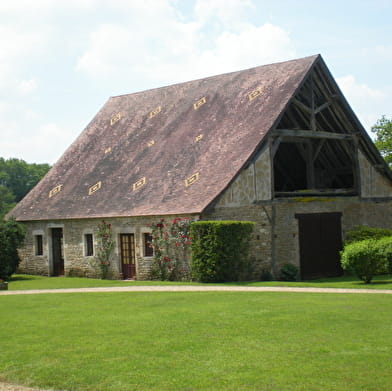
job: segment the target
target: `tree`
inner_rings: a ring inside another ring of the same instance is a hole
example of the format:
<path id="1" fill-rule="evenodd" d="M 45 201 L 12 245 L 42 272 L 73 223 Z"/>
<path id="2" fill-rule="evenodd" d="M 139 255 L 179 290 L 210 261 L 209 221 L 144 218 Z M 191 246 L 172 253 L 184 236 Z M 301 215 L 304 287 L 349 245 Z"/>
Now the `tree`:
<path id="1" fill-rule="evenodd" d="M 8 159 L 0 158 L 0 220 L 3 219 L 4 215 L 32 189 L 47 172 L 51 167 L 47 164 L 31 164 L 19 159 Z"/>
<path id="2" fill-rule="evenodd" d="M 4 217 L 6 213 L 12 209 L 15 204 L 14 200 L 15 198 L 13 194 L 9 189 L 2 185 L 0 185 L 0 220 Z"/>
<path id="3" fill-rule="evenodd" d="M 376 135 L 375 144 L 378 149 L 390 168 L 392 168 L 392 119 L 386 118 L 384 114 L 376 123 L 370 130 Z"/>
<path id="4" fill-rule="evenodd" d="M 5 160 L 4 158 L 0 158 L 0 184 L 8 188 L 15 196 L 15 202 L 19 202 L 38 182 L 46 173 L 50 167 L 48 164 L 38 164 L 34 163 L 30 164 L 22 160 L 13 158 Z"/>
<path id="5" fill-rule="evenodd" d="M 22 243 L 24 239 L 25 234 L 24 227 L 13 219 L 5 221 L 0 221 L 0 279 L 4 280 L 8 280 L 11 276 L 16 270 L 19 264 L 20 260 L 17 250 Z"/>

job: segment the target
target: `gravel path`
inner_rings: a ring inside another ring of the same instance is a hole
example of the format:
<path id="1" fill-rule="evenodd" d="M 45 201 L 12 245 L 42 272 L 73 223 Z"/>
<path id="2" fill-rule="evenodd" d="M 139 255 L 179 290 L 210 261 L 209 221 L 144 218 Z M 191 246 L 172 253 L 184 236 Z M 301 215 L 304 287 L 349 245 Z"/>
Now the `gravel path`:
<path id="1" fill-rule="evenodd" d="M 79 288 L 55 289 L 27 290 L 14 290 L 0 291 L 0 295 L 20 295 L 43 294 L 71 293 L 90 292 L 201 292 L 206 291 L 210 292 L 214 291 L 253 292 L 297 292 L 320 293 L 358 293 L 381 294 L 392 294 L 392 290 L 370 289 L 354 289 L 332 288 L 283 287 L 259 287 L 237 286 L 193 286 L 169 285 L 163 286 L 140 286 L 118 287 Z"/>
<path id="2" fill-rule="evenodd" d="M 143 286 L 121 287 L 80 288 L 56 289 L 26 290 L 20 290 L 0 291 L 0 295 L 20 295 L 43 294 L 73 293 L 88 292 L 205 292 L 218 292 L 222 291 L 227 292 L 299 292 L 322 293 L 347 293 L 356 294 L 360 293 L 377 294 L 392 294 L 392 290 L 358 289 L 326 288 L 312 288 L 290 287 L 257 287 L 235 286 L 192 286 L 169 285 L 165 286 Z M 0 391 L 43 391 L 43 390 L 5 383 L 0 382 Z"/>
<path id="3" fill-rule="evenodd" d="M 34 388 L 31 388 L 13 384 L 5 383 L 0 382 L 0 391 L 52 391 L 47 389 L 46 390 Z"/>

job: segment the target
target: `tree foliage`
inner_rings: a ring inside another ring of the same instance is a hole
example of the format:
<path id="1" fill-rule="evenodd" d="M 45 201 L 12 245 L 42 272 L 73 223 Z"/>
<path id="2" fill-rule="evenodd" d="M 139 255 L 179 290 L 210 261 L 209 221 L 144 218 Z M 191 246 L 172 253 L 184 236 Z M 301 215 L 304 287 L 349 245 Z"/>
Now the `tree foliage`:
<path id="1" fill-rule="evenodd" d="M 19 264 L 20 260 L 18 254 L 17 249 L 22 243 L 24 239 L 25 234 L 24 227 L 19 223 L 12 219 L 5 221 L 0 221 L 0 279 L 4 280 L 8 280 L 11 275 L 15 272 Z"/>
<path id="2" fill-rule="evenodd" d="M 18 202 L 30 191 L 47 172 L 51 167 L 47 164 L 38 164 L 34 163 L 30 164 L 22 160 L 13 158 L 9 159 L 0 158 L 0 219 Z"/>
<path id="3" fill-rule="evenodd" d="M 392 119 L 386 118 L 384 114 L 376 123 L 370 130 L 376 135 L 375 144 L 378 149 L 390 168 L 392 168 Z"/>

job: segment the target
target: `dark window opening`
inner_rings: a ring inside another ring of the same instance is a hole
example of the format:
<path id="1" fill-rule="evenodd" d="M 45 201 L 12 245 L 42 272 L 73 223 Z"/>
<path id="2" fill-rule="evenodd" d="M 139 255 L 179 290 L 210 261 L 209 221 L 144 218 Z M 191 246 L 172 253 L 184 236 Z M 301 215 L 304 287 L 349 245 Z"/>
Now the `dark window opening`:
<path id="1" fill-rule="evenodd" d="M 85 256 L 93 256 L 94 252 L 93 243 L 93 234 L 85 234 Z"/>
<path id="2" fill-rule="evenodd" d="M 152 240 L 152 235 L 149 233 L 145 233 L 143 234 L 144 242 L 144 256 L 147 257 L 151 257 L 155 254 L 153 254 Z"/>
<path id="3" fill-rule="evenodd" d="M 306 165 L 294 143 L 281 143 L 274 159 L 274 169 L 275 191 L 279 191 L 288 192 L 302 189 L 306 189 Z"/>
<path id="4" fill-rule="evenodd" d="M 43 254 L 43 235 L 35 235 L 35 255 L 38 256 L 42 256 Z"/>
<path id="5" fill-rule="evenodd" d="M 281 142 L 274 157 L 274 190 L 280 197 L 285 193 L 306 191 L 323 192 L 355 192 L 354 169 L 353 157 L 349 153 L 349 148 L 339 140 L 321 140 L 313 141 L 305 140 L 302 142 Z"/>

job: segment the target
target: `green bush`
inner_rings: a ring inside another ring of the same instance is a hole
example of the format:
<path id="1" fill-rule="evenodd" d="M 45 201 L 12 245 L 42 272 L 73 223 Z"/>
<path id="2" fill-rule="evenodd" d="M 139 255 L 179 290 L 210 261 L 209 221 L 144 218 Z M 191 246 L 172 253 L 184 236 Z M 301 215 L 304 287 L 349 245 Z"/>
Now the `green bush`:
<path id="1" fill-rule="evenodd" d="M 356 242 L 368 239 L 379 239 L 388 236 L 392 236 L 392 230 L 384 228 L 377 228 L 365 226 L 357 226 L 352 230 L 348 231 L 346 235 L 345 245 Z"/>
<path id="2" fill-rule="evenodd" d="M 297 281 L 299 278 L 299 271 L 298 267 L 293 264 L 289 263 L 286 263 L 281 267 L 279 275 L 279 280 L 282 281 Z"/>
<path id="3" fill-rule="evenodd" d="M 192 250 L 192 276 L 196 281 L 205 282 L 218 282 L 237 281 L 246 268 L 249 251 L 249 244 L 255 223 L 246 221 L 199 221 L 191 224 Z"/>
<path id="4" fill-rule="evenodd" d="M 389 237 L 384 237 L 376 241 L 376 247 L 377 255 L 382 259 L 383 259 L 386 265 L 387 271 L 390 274 L 392 274 L 392 236 L 387 236 Z"/>
<path id="5" fill-rule="evenodd" d="M 350 271 L 366 283 L 370 283 L 374 275 L 385 273 L 387 270 L 387 264 L 385 256 L 381 256 L 379 247 L 378 246 L 379 240 L 368 239 L 363 241 L 353 242 L 345 246 L 343 251 L 341 253 L 341 264 L 343 269 Z"/>
<path id="6" fill-rule="evenodd" d="M 14 219 L 11 219 L 6 221 L 0 221 L 0 279 L 4 280 L 8 280 L 11 276 L 16 270 L 19 264 L 20 260 L 18 254 L 17 249 L 23 242 L 25 233 L 24 228 L 21 224 L 16 222 Z"/>

